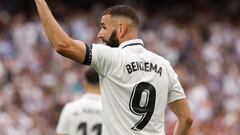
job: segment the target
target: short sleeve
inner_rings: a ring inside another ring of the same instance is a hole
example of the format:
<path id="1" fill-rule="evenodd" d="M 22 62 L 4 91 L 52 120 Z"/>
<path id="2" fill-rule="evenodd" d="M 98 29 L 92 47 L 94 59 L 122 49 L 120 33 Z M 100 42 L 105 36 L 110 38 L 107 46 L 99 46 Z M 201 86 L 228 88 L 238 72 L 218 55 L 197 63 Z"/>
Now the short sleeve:
<path id="1" fill-rule="evenodd" d="M 179 80 L 178 81 L 178 76 L 176 72 L 173 69 L 169 62 L 167 62 L 167 66 L 169 78 L 169 83 L 170 81 L 168 89 L 168 101 L 166 102 L 170 103 L 180 99 L 182 99 L 186 97 L 183 89 Z"/>
<path id="2" fill-rule="evenodd" d="M 112 48 L 108 46 L 99 44 L 93 44 L 92 47 L 92 58 L 91 67 L 93 67 L 100 75 L 105 76 L 109 74 L 114 70 L 116 69 L 121 58 L 120 49 L 118 48 Z"/>
<path id="3" fill-rule="evenodd" d="M 69 115 L 68 111 L 69 113 L 68 107 L 69 106 L 65 105 L 60 115 L 60 117 L 57 125 L 56 132 L 58 134 L 68 134 L 68 124 L 69 126 L 68 119 L 69 121 L 68 117 Z"/>

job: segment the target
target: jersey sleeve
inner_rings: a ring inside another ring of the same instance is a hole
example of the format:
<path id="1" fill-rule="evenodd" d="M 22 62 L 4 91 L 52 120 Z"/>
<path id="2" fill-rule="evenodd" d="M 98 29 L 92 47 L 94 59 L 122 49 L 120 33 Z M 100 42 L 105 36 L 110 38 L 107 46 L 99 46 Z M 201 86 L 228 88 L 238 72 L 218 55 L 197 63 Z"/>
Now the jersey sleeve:
<path id="1" fill-rule="evenodd" d="M 108 46 L 99 44 L 93 44 L 92 47 L 92 56 L 91 67 L 93 67 L 100 75 L 105 76 L 109 74 L 118 67 L 119 61 L 121 59 L 120 54 L 120 50 L 117 48 L 112 48 Z"/>
<path id="2" fill-rule="evenodd" d="M 181 99 L 185 98 L 185 94 L 183 89 L 178 78 L 178 75 L 177 74 L 173 69 L 169 62 L 167 62 L 167 66 L 169 78 L 169 82 L 168 97 L 168 101 L 166 102 L 170 103 L 175 101 Z"/>
<path id="3" fill-rule="evenodd" d="M 69 107 L 66 105 L 65 105 L 60 115 L 60 117 L 57 125 L 56 132 L 58 134 L 68 134 L 68 130 L 69 120 L 68 122 L 69 118 L 68 120 L 69 112 Z"/>

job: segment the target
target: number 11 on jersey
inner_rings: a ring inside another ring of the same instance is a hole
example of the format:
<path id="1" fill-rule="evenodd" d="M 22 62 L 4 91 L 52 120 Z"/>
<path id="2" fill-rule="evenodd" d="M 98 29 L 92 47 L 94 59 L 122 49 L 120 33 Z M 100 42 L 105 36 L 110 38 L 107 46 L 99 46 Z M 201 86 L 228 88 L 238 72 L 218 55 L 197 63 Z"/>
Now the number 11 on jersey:
<path id="1" fill-rule="evenodd" d="M 132 113 L 136 114 L 134 115 L 142 116 L 142 118 L 131 128 L 134 130 L 141 130 L 147 125 L 151 118 L 154 111 L 155 105 L 156 95 L 156 91 L 153 85 L 149 83 L 145 82 L 141 82 L 137 84 L 136 84 L 131 95 L 130 101 L 129 103 L 129 107 Z"/>

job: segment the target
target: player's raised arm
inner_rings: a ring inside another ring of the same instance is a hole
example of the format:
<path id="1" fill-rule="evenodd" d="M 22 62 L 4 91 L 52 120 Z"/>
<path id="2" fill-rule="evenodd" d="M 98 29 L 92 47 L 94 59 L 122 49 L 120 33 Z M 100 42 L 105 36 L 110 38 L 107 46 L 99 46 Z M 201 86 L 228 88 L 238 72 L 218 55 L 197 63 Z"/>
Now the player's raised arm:
<path id="1" fill-rule="evenodd" d="M 44 28 L 46 34 L 50 42 L 57 52 L 62 55 L 78 62 L 83 63 L 85 59 L 86 50 L 85 43 L 81 41 L 74 40 L 67 35 L 56 20 L 53 16 L 45 0 L 35 0 L 35 1 L 40 18 Z"/>

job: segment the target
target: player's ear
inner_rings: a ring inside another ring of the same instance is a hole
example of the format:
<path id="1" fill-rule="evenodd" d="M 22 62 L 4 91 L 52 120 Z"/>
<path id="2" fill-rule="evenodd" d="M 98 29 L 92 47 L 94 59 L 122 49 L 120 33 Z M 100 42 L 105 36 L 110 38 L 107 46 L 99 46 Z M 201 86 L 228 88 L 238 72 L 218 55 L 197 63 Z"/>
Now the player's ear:
<path id="1" fill-rule="evenodd" d="M 122 21 L 120 21 L 118 27 L 118 31 L 119 37 L 123 37 L 127 32 L 127 26 L 126 22 Z"/>

